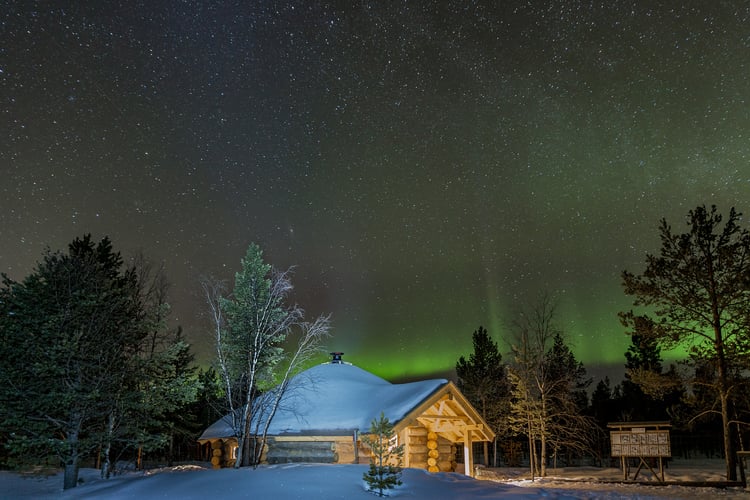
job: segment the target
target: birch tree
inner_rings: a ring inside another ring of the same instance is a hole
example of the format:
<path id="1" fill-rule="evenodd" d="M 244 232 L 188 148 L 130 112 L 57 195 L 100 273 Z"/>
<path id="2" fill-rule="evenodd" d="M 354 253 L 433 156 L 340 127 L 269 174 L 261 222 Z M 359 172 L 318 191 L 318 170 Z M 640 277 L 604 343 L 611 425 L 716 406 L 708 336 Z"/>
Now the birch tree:
<path id="1" fill-rule="evenodd" d="M 291 379 L 312 355 L 329 332 L 329 317 L 323 316 L 311 322 L 305 322 L 303 308 L 288 303 L 293 287 L 290 279 L 292 270 L 278 271 L 264 261 L 261 249 L 252 243 L 241 263 L 242 269 L 235 276 L 234 288 L 231 295 L 226 295 L 222 284 L 204 282 L 203 289 L 212 316 L 219 371 L 223 379 L 230 422 L 238 441 L 238 451 L 235 467 L 243 465 L 259 465 L 268 428 L 287 390 Z M 296 333 L 298 341 L 288 352 L 285 347 Z"/>
<path id="2" fill-rule="evenodd" d="M 527 436 L 529 442 L 530 468 L 532 475 L 545 477 L 546 473 L 547 439 L 549 437 L 547 411 L 551 382 L 544 360 L 544 354 L 551 346 L 557 331 L 553 323 L 554 307 L 550 298 L 545 295 L 529 310 L 522 312 L 515 324 L 515 335 L 511 349 L 513 356 L 513 362 L 509 368 L 509 378 L 511 382 L 513 397 L 511 408 L 511 427 L 516 431 Z"/>
<path id="3" fill-rule="evenodd" d="M 515 324 L 515 335 L 511 348 L 513 359 L 508 371 L 512 397 L 511 402 L 510 425 L 514 431 L 527 436 L 529 443 L 531 475 L 544 477 L 550 452 L 556 452 L 564 447 L 579 452 L 590 451 L 595 425 L 592 418 L 584 416 L 585 405 L 585 388 L 589 382 L 585 380 L 585 370 L 574 358 L 564 342 L 562 332 L 555 325 L 555 305 L 548 295 L 544 295 L 529 310 L 522 312 Z"/>

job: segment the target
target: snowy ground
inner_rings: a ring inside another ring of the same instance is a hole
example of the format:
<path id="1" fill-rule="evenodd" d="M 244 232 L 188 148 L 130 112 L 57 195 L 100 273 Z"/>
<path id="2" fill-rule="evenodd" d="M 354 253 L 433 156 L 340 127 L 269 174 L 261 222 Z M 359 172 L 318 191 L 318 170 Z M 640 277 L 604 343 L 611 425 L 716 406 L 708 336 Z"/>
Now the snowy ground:
<path id="1" fill-rule="evenodd" d="M 362 474 L 367 468 L 363 465 L 333 465 L 290 464 L 238 470 L 231 469 L 213 470 L 196 465 L 157 469 L 146 472 L 123 474 L 107 480 L 100 480 L 96 470 L 86 469 L 81 471 L 81 486 L 62 492 L 62 474 L 58 472 L 27 474 L 0 472 L 0 498 L 82 498 L 142 499 L 159 498 L 201 499 L 222 497 L 268 499 L 272 500 L 363 499 L 371 500 L 376 497 L 364 489 Z M 403 485 L 391 495 L 403 499 L 424 499 L 435 500 L 540 498 L 561 499 L 600 499 L 637 498 L 641 499 L 684 498 L 750 499 L 750 494 L 740 488 L 719 489 L 678 486 L 653 486 L 598 482 L 621 479 L 621 473 L 618 469 L 569 468 L 550 471 L 550 477 L 532 482 L 524 478 L 527 472 L 522 469 L 496 469 L 489 471 L 495 480 L 475 480 L 459 474 L 433 473 L 412 469 L 404 470 Z M 722 480 L 723 461 L 711 461 L 700 464 L 671 463 L 666 475 L 667 481 L 689 481 Z"/>

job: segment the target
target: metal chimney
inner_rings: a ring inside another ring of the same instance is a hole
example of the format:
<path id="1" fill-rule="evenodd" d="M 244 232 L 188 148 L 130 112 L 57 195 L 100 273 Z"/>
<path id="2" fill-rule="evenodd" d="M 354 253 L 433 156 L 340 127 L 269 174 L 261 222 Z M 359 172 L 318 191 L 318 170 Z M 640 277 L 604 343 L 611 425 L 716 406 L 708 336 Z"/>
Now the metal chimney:
<path id="1" fill-rule="evenodd" d="M 332 364 L 343 364 L 342 358 L 343 352 L 331 352 L 330 355 L 332 356 L 331 363 Z"/>

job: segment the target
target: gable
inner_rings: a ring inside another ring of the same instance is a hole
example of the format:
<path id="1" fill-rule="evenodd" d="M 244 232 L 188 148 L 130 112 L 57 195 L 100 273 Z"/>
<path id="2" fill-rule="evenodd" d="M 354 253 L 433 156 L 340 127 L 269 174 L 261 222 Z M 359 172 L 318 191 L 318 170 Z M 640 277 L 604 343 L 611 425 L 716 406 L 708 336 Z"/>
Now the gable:
<path id="1" fill-rule="evenodd" d="M 423 402 L 415 407 L 399 422 L 393 428 L 398 431 L 407 427 L 419 425 L 443 436 L 454 443 L 464 441 L 467 432 L 472 431 L 472 441 L 492 441 L 495 436 L 494 432 L 469 402 L 451 381 L 442 386 Z"/>

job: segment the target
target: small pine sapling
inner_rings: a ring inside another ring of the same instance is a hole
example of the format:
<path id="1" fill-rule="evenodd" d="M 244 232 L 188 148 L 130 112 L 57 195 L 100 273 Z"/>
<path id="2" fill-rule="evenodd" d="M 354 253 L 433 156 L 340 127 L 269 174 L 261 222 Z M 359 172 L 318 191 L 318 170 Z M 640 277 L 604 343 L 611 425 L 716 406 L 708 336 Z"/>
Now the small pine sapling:
<path id="1" fill-rule="evenodd" d="M 363 479 L 368 485 L 368 489 L 383 497 L 385 490 L 393 488 L 402 484 L 400 479 L 402 471 L 404 448 L 403 444 L 398 445 L 393 427 L 382 411 L 379 419 L 373 419 L 368 435 L 362 440 L 370 448 L 372 453 L 369 470 L 363 474 Z"/>

